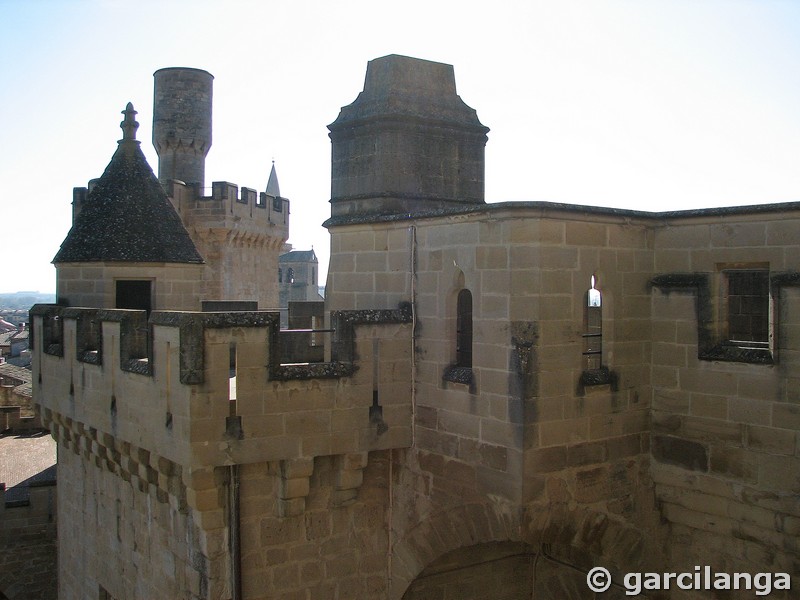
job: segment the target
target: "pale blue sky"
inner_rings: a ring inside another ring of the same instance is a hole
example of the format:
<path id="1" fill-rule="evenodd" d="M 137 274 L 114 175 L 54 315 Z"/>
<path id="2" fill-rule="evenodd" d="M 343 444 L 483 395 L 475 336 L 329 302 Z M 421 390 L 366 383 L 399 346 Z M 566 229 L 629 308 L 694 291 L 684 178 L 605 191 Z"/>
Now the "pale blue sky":
<path id="1" fill-rule="evenodd" d="M 292 201 L 291 243 L 300 249 L 315 248 L 323 266 L 327 265 L 329 238 L 319 224 L 329 215 L 330 145 L 326 127 L 362 88 L 367 61 L 393 52 L 453 64 L 459 93 L 491 130 L 486 152 L 486 201 L 537 200 L 655 210 L 800 201 L 800 2 L 789 0 L 533 0 L 482 2 L 272 1 L 160 1 L 0 0 L 0 179 L 5 230 L 3 248 L 12 253 L 0 291 L 55 290 L 55 271 L 50 263 L 70 226 L 72 189 L 101 174 L 117 146 L 122 108 L 131 100 L 139 113 L 139 139 L 153 169 L 158 169 L 151 136 L 153 71 L 168 66 L 205 68 L 215 76 L 213 144 L 207 162 L 206 185 L 220 179 L 263 190 L 274 157 L 283 195 Z"/>

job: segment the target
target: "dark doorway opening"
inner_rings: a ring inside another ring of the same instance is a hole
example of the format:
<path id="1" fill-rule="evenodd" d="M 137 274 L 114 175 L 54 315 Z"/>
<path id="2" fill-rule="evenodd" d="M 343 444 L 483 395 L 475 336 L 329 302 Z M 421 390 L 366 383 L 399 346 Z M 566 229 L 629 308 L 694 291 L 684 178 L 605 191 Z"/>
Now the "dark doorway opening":
<path id="1" fill-rule="evenodd" d="M 115 307 L 122 309 L 130 309 L 145 310 L 149 314 L 152 309 L 152 280 L 116 280 L 116 298 Z"/>

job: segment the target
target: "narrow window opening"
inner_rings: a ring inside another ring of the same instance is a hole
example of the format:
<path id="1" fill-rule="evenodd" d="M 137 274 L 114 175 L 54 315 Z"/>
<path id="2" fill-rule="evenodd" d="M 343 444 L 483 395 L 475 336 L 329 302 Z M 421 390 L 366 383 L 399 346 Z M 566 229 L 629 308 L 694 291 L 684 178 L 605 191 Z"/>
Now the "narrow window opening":
<path id="1" fill-rule="evenodd" d="M 457 304 L 457 321 L 456 344 L 456 366 L 464 368 L 472 368 L 472 342 L 473 338 L 472 299 L 472 293 L 467 289 L 463 289 L 458 293 Z"/>
<path id="2" fill-rule="evenodd" d="M 372 376 L 373 398 L 372 405 L 369 410 L 369 417 L 370 423 L 376 425 L 378 436 L 386 432 L 388 428 L 383 419 L 383 408 L 380 404 L 379 392 L 380 382 L 380 339 L 373 339 L 372 357 L 373 365 Z"/>
<path id="3" fill-rule="evenodd" d="M 287 272 L 287 283 L 294 283 L 294 269 L 290 267 Z"/>
<path id="4" fill-rule="evenodd" d="M 279 268 L 278 271 L 278 275 L 279 283 L 282 283 L 283 281 L 283 275 L 282 268 Z"/>
<path id="5" fill-rule="evenodd" d="M 587 300 L 584 338 L 583 365 L 584 370 L 593 371 L 601 369 L 602 363 L 602 296 L 600 292 L 596 287 L 596 279 L 593 274 L 590 282 L 591 286 L 587 294 Z"/>
<path id="6" fill-rule="evenodd" d="M 226 434 L 234 439 L 243 439 L 244 435 L 242 425 L 242 419 L 238 409 L 237 376 L 238 372 L 237 347 L 235 342 L 229 343 L 229 359 L 228 388 L 228 411 L 229 416 L 226 417 Z"/>
<path id="7" fill-rule="evenodd" d="M 228 390 L 229 416 L 235 416 L 238 414 L 237 409 L 237 358 L 236 343 L 232 341 L 229 346 L 230 360 L 230 364 L 228 382 Z"/>

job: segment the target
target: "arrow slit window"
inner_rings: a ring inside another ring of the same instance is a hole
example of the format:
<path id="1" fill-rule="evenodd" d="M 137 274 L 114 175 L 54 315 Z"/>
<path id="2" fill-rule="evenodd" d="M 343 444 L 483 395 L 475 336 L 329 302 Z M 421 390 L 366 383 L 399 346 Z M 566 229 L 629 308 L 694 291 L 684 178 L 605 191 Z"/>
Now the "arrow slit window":
<path id="1" fill-rule="evenodd" d="M 473 334 L 472 311 L 472 293 L 467 289 L 461 289 L 458 295 L 457 302 L 457 317 L 456 356 L 456 367 L 472 368 L 472 342 Z"/>

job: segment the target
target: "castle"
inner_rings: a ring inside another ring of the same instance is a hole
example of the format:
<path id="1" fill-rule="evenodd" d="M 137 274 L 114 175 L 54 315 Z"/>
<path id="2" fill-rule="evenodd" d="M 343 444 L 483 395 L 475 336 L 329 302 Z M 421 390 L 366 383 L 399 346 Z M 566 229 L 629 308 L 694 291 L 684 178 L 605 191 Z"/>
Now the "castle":
<path id="1" fill-rule="evenodd" d="M 301 334 L 320 338 L 321 356 L 306 361 L 288 353 L 292 331 L 280 330 L 277 306 L 278 254 L 288 232 L 286 199 L 221 182 L 203 196 L 203 161 L 210 144 L 211 75 L 201 70 L 167 69 L 155 73 L 154 142 L 160 158 L 157 180 L 140 152 L 133 107 L 124 110 L 123 137 L 103 177 L 74 193 L 74 224 L 55 260 L 59 304 L 33 307 L 33 398 L 58 444 L 59 599 L 204 599 L 568 599 L 629 597 L 626 573 L 712 571 L 792 575 L 769 596 L 789 600 L 800 590 L 800 203 L 658 213 L 534 202 L 484 203 L 484 152 L 488 130 L 456 93 L 454 70 L 448 65 L 394 55 L 370 61 L 363 90 L 329 127 L 332 150 L 330 241 L 324 327 Z M 754 591 L 680 590 L 674 581 L 670 590 L 641 589 L 646 598 L 752 598 Z M 599 565 L 610 571 L 612 584 L 603 596 L 587 588 L 587 573 Z"/>

